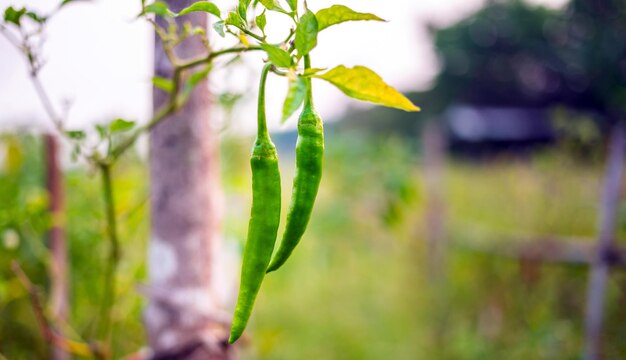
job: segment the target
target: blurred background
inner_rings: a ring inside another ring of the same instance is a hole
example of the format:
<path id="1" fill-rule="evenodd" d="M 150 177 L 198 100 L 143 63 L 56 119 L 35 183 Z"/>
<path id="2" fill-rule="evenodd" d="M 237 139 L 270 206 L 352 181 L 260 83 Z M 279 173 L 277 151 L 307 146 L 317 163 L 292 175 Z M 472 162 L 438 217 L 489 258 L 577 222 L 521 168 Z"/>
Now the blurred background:
<path id="1" fill-rule="evenodd" d="M 322 83 L 314 83 L 319 111 L 327 121 L 324 178 L 308 232 L 286 267 L 265 280 L 241 357 L 254 359 L 580 359 L 585 343 L 585 317 L 589 276 L 596 263 L 601 214 L 607 217 L 606 199 L 618 199 L 623 191 L 621 176 L 613 194 L 604 185 L 610 139 L 626 110 L 626 4 L 620 0 L 397 1 L 383 3 L 372 1 L 342 1 L 356 10 L 377 13 L 389 23 L 341 25 L 348 30 L 325 33 L 312 55 L 315 67 L 366 64 L 422 108 L 418 114 L 358 104 Z M 32 281 L 48 289 L 46 235 L 52 222 L 48 210 L 50 201 L 45 184 L 45 118 L 18 53 L 0 37 L 0 311 L 0 359 L 47 359 L 49 347 L 40 332 L 27 293 L 10 269 L 11 260 L 18 259 Z M 68 104 L 69 126 L 79 129 L 115 116 L 146 122 L 151 112 L 152 38 L 150 27 L 133 20 L 140 8 L 121 1 L 76 3 L 49 25 L 42 78 L 56 101 Z M 228 310 L 232 307 L 251 202 L 249 157 L 258 59 L 242 61 L 240 67 L 211 74 L 210 86 L 215 102 L 215 126 L 220 128 L 222 180 L 225 202 L 221 261 L 223 302 Z M 70 148 L 61 148 L 64 173 L 71 305 L 65 333 L 86 338 L 93 332 L 93 304 L 99 303 L 106 243 L 102 241 L 105 224 L 98 179 L 89 167 L 70 161 Z M 135 352 L 147 344 L 141 316 L 145 301 L 135 287 L 147 280 L 146 251 L 149 236 L 148 173 L 145 142 L 116 167 L 114 183 L 124 253 L 119 272 L 119 297 L 114 308 L 114 359 Z M 612 268 L 603 293 L 602 359 L 626 359 L 625 331 L 626 276 L 618 269 L 625 264 L 618 241 L 626 234 L 626 206 L 615 209 L 614 245 L 604 254 Z M 294 121 L 279 127 L 278 119 L 287 84 L 281 79 L 270 81 L 268 108 L 281 160 L 283 189 L 289 189 L 293 173 Z M 27 3 L 0 1 L 0 8 Z M 322 0 L 314 6 L 322 8 L 334 3 Z M 46 0 L 27 4 L 47 8 Z M 290 191 L 283 191 L 286 206 Z"/>

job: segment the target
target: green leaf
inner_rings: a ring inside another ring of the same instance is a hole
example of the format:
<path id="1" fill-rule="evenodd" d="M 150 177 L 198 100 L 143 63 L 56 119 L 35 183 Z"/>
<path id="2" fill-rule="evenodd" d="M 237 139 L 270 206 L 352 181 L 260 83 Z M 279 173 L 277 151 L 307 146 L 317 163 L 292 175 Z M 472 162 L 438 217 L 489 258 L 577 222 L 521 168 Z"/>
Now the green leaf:
<path id="1" fill-rule="evenodd" d="M 232 11 L 230 12 L 229 12 L 228 16 L 225 22 L 226 25 L 232 25 L 239 28 L 243 28 L 244 22 L 242 18 L 237 12 Z"/>
<path id="2" fill-rule="evenodd" d="M 32 19 L 34 21 L 40 24 L 43 24 L 46 20 L 46 18 L 37 14 L 37 13 L 31 11 L 27 11 L 25 15 Z"/>
<path id="3" fill-rule="evenodd" d="M 287 0 L 287 2 L 289 6 L 292 11 L 296 11 L 297 9 L 297 0 Z"/>
<path id="4" fill-rule="evenodd" d="M 169 9 L 166 3 L 165 3 L 158 1 L 156 2 L 148 5 L 144 7 L 144 10 L 141 15 L 152 13 L 158 16 L 165 17 L 174 17 L 177 15 Z"/>
<path id="5" fill-rule="evenodd" d="M 4 13 L 4 20 L 9 23 L 12 23 L 18 26 L 21 26 L 21 21 L 24 15 L 36 22 L 40 24 L 44 23 L 46 20 L 46 18 L 32 11 L 27 11 L 25 7 L 18 10 L 12 7 L 8 7 Z"/>
<path id="6" fill-rule="evenodd" d="M 225 92 L 218 95 L 218 102 L 221 106 L 227 110 L 229 110 L 233 109 L 236 104 L 243 98 L 243 94 L 238 93 L 226 92 Z"/>
<path id="7" fill-rule="evenodd" d="M 63 7 L 71 3 L 73 3 L 77 1 L 91 1 L 89 0 L 63 0 L 59 6 L 59 8 Z"/>
<path id="8" fill-rule="evenodd" d="M 318 11 L 316 15 L 319 25 L 319 32 L 330 26 L 349 21 L 369 20 L 380 21 L 385 21 L 385 20 L 373 14 L 357 12 L 343 5 L 333 5 L 333 6 Z"/>
<path id="9" fill-rule="evenodd" d="M 293 62 L 291 57 L 288 52 L 282 49 L 277 46 L 268 44 L 264 42 L 261 46 L 263 50 L 267 53 L 271 62 L 275 65 L 281 67 L 290 67 Z"/>
<path id="10" fill-rule="evenodd" d="M 298 110 L 304 101 L 306 93 L 306 83 L 302 77 L 299 76 L 289 82 L 289 89 L 283 105 L 283 109 L 282 114 L 281 123 L 284 123 L 294 112 Z"/>
<path id="11" fill-rule="evenodd" d="M 280 4 L 275 0 L 259 0 L 259 1 L 263 6 L 269 10 L 278 11 L 285 13 L 287 12 L 280 6 Z"/>
<path id="12" fill-rule="evenodd" d="M 81 154 L 81 149 L 79 145 L 77 144 L 72 148 L 71 155 L 71 160 L 74 162 L 76 162 Z"/>
<path id="13" fill-rule="evenodd" d="M 156 76 L 152 78 L 152 82 L 155 87 L 169 93 L 173 92 L 174 86 L 173 82 L 169 79 Z"/>
<path id="14" fill-rule="evenodd" d="M 267 22 L 265 12 L 264 10 L 261 14 L 256 17 L 255 21 L 257 25 L 262 32 L 264 34 L 265 34 L 264 30 L 266 26 Z"/>
<path id="15" fill-rule="evenodd" d="M 213 27 L 216 31 L 221 37 L 225 37 L 225 30 L 224 32 L 225 21 L 218 21 L 213 24 Z"/>
<path id="16" fill-rule="evenodd" d="M 4 20 L 7 22 L 12 23 L 18 26 L 18 27 L 21 26 L 21 17 L 26 13 L 26 9 L 24 8 L 17 10 L 11 6 L 9 6 L 9 7 L 5 9 L 4 16 Z"/>
<path id="17" fill-rule="evenodd" d="M 203 69 L 192 74 L 188 79 L 185 84 L 185 88 L 193 88 L 199 84 L 203 79 L 207 77 L 210 72 L 211 68 L 212 67 L 208 66 Z"/>
<path id="18" fill-rule="evenodd" d="M 389 107 L 397 108 L 407 111 L 420 111 L 419 107 L 416 106 L 402 94 L 390 86 L 386 84 L 380 76 L 373 71 L 363 66 L 357 66 L 350 68 L 340 65 L 323 74 L 313 76 L 327 81 L 334 85 L 347 95 L 356 99 L 367 101 Z"/>
<path id="19" fill-rule="evenodd" d="M 221 18 L 221 12 L 219 8 L 214 3 L 207 1 L 199 1 L 185 8 L 178 13 L 177 16 L 182 16 L 194 12 L 206 12 L 214 15 L 219 18 Z"/>
<path id="20" fill-rule="evenodd" d="M 86 137 L 86 133 L 83 131 L 77 130 L 75 131 L 67 131 L 65 132 L 66 136 L 73 140 L 84 140 Z"/>
<path id="21" fill-rule="evenodd" d="M 317 44 L 318 22 L 315 16 L 311 11 L 307 10 L 307 11 L 301 18 L 296 28 L 295 46 L 298 51 L 298 55 L 301 57 L 309 53 Z"/>
<path id="22" fill-rule="evenodd" d="M 109 130 L 111 134 L 121 132 L 127 131 L 131 129 L 135 126 L 135 122 L 134 121 L 130 121 L 118 118 L 110 123 L 109 126 Z"/>
<path id="23" fill-rule="evenodd" d="M 203 69 L 196 72 L 190 75 L 188 79 L 184 82 L 182 93 L 178 100 L 180 106 L 185 103 L 191 94 L 193 90 L 203 79 L 207 77 L 213 67 L 208 66 Z"/>
<path id="24" fill-rule="evenodd" d="M 246 20 L 247 18 L 247 10 L 251 2 L 251 0 L 239 0 L 238 6 L 237 8 L 238 12 L 242 19 Z"/>
<path id="25" fill-rule="evenodd" d="M 99 135 L 100 139 L 105 139 L 107 136 L 109 131 L 108 128 L 101 124 L 96 124 L 95 127 L 96 130 Z"/>

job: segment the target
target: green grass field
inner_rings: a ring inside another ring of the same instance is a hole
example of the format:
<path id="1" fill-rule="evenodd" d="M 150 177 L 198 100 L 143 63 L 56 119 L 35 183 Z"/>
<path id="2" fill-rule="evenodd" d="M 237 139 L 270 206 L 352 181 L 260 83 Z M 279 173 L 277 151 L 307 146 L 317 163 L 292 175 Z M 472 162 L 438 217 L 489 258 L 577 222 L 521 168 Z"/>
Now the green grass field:
<path id="1" fill-rule="evenodd" d="M 597 207 L 603 170 L 601 163 L 579 163 L 564 153 L 549 149 L 522 160 L 505 157 L 485 163 L 449 162 L 444 174 L 445 213 L 449 245 L 441 277 L 429 277 L 424 209 L 429 195 L 424 187 L 422 162 L 413 145 L 394 138 L 378 139 L 357 135 L 334 135 L 328 143 L 322 188 L 308 234 L 284 268 L 266 278 L 241 355 L 247 359 L 576 359 L 580 357 L 587 272 L 582 265 L 528 264 L 476 250 L 467 244 L 496 244 L 514 236 L 552 235 L 593 238 L 596 230 Z M 37 142 L 31 138 L 3 137 L 4 148 L 12 148 L 0 173 L 0 234 L 4 234 L 0 256 L 0 352 L 10 359 L 47 359 L 47 348 L 38 331 L 26 294 L 9 270 L 9 260 L 18 258 L 33 281 L 46 288 L 44 234 L 48 221 L 45 214 L 46 195 L 41 186 L 41 161 Z M 127 160 L 115 169 L 116 195 L 124 249 L 119 275 L 120 288 L 115 310 L 115 358 L 138 350 L 146 342 L 141 322 L 142 299 L 135 286 L 146 281 L 145 255 L 148 236 L 147 169 L 139 160 Z M 72 290 L 71 327 L 64 330 L 74 337 L 88 337 L 93 333 L 96 308 L 100 296 L 106 244 L 102 240 L 104 227 L 98 180 L 80 166 L 67 172 L 68 231 L 71 244 Z M 226 213 L 223 237 L 235 248 L 243 248 L 251 198 L 248 162 L 249 139 L 225 141 L 222 152 Z M 624 358 L 626 339 L 621 328 L 626 316 L 620 309 L 626 298 L 626 277 L 616 271 L 610 280 L 603 343 L 606 359 Z M 284 189 L 290 189 L 293 165 L 287 156 L 282 164 Z M 11 232 L 18 234 L 19 244 L 7 243 L 6 236 Z M 290 191 L 284 191 L 286 209 Z M 619 219 L 626 224 L 626 212 Z"/>

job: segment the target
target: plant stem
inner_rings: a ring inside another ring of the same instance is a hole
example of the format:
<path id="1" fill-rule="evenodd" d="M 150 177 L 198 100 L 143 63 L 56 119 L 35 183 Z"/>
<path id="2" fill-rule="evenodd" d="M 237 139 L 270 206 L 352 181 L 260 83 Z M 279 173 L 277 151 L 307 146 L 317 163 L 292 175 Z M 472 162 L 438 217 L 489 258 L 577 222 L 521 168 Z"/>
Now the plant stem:
<path id="1" fill-rule="evenodd" d="M 240 28 L 241 31 L 246 34 L 261 42 L 265 42 L 265 39 L 262 37 L 246 29 Z"/>
<path id="2" fill-rule="evenodd" d="M 258 139 L 265 138 L 269 138 L 266 121 L 265 104 L 265 86 L 268 74 L 272 66 L 272 63 L 267 63 L 264 67 L 262 71 L 261 76 L 259 87 L 258 102 L 258 117 L 257 115 L 258 122 L 257 137 Z"/>
<path id="3" fill-rule="evenodd" d="M 250 51 L 257 51 L 263 49 L 259 46 L 251 46 L 247 47 L 235 47 L 217 51 L 212 52 L 207 55 L 188 61 L 189 62 L 179 64 L 177 68 L 182 70 L 190 68 L 207 63 L 209 63 L 216 58 L 225 55 L 235 53 Z"/>
<path id="4" fill-rule="evenodd" d="M 173 82 L 173 88 L 169 100 L 166 105 L 161 108 L 146 125 L 140 127 L 130 136 L 117 146 L 111 150 L 109 157 L 110 164 L 113 164 L 127 149 L 131 147 L 142 134 L 149 131 L 161 121 L 177 110 L 177 100 L 179 89 L 180 80 L 182 69 L 178 66 L 174 71 L 172 82 Z"/>
<path id="5" fill-rule="evenodd" d="M 63 129 L 61 117 L 55 111 L 49 96 L 42 84 L 35 69 L 31 69 L 31 80 L 39 98 L 48 116 L 52 122 L 54 126 L 59 133 L 63 134 Z"/>
<path id="6" fill-rule="evenodd" d="M 105 214 L 107 226 L 106 231 L 109 244 L 109 249 L 107 263 L 104 280 L 104 293 L 103 300 L 100 311 L 100 324 L 99 335 L 103 338 L 106 343 L 110 343 L 111 334 L 112 310 L 115 298 L 116 284 L 116 272 L 120 257 L 120 252 L 119 239 L 117 229 L 117 222 L 115 214 L 115 206 L 113 192 L 113 187 L 111 173 L 111 164 L 107 163 L 100 163 L 100 167 L 102 178 L 102 183 L 103 197 L 105 208 Z"/>
<path id="7" fill-rule="evenodd" d="M 306 87 L 305 105 L 309 105 L 311 106 L 313 105 L 312 100 L 313 96 L 312 95 L 312 82 L 310 77 L 305 77 L 304 80 Z M 304 67 L 305 71 L 311 68 L 311 64 L 310 55 L 308 54 L 304 56 Z"/>
<path id="8" fill-rule="evenodd" d="M 258 46 L 252 46 L 248 47 L 235 47 L 213 52 L 205 56 L 175 66 L 172 82 L 174 87 L 172 90 L 168 103 L 160 109 L 146 125 L 140 127 L 130 136 L 127 139 L 111 150 L 109 160 L 112 165 L 127 149 L 131 147 L 142 134 L 148 132 L 155 126 L 178 109 L 181 104 L 177 104 L 177 100 L 180 86 L 181 73 L 185 70 L 199 65 L 211 63 L 216 58 L 224 55 L 241 52 L 263 50 Z"/>
<path id="9" fill-rule="evenodd" d="M 76 355 L 88 357 L 93 356 L 97 358 L 104 358 L 96 352 L 94 352 L 90 345 L 83 341 L 74 341 L 66 338 L 61 334 L 57 333 L 54 328 L 54 324 L 46 315 L 42 304 L 41 295 L 38 290 L 25 273 L 17 261 L 12 261 L 11 265 L 11 269 L 28 294 L 35 317 L 41 333 L 45 340 L 56 346 Z"/>
<path id="10" fill-rule="evenodd" d="M 4 25 L 0 24 L 0 31 L 11 44 L 19 50 L 21 51 L 22 49 L 22 45 L 17 37 L 10 32 Z"/>

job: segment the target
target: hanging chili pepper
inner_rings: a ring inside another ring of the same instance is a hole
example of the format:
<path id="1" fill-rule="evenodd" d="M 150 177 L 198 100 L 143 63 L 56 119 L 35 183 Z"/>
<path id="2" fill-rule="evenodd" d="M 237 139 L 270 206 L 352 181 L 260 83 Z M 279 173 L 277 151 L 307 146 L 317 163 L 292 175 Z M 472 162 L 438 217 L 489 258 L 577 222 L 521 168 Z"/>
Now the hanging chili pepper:
<path id="1" fill-rule="evenodd" d="M 301 239 L 307 227 L 313 208 L 321 180 L 324 148 L 324 134 L 322 120 L 315 110 L 312 98 L 311 78 L 305 78 L 307 89 L 304 106 L 298 121 L 298 138 L 296 148 L 296 173 L 293 183 L 293 189 L 289 213 L 288 213 L 286 226 L 280 246 L 273 258 L 267 272 L 275 271 L 284 264 Z M 310 56 L 305 54 L 305 70 L 310 68 Z"/>
<path id="2" fill-rule="evenodd" d="M 253 198 L 246 245 L 244 251 L 242 266 L 240 287 L 229 339 L 229 343 L 234 343 L 242 334 L 249 320 L 253 306 L 271 258 L 275 243 L 280 219 L 281 201 L 281 187 L 277 151 L 269 136 L 266 123 L 265 106 L 265 84 L 271 64 L 267 64 L 263 69 L 259 88 L 258 109 L 258 132 L 251 158 Z"/>

